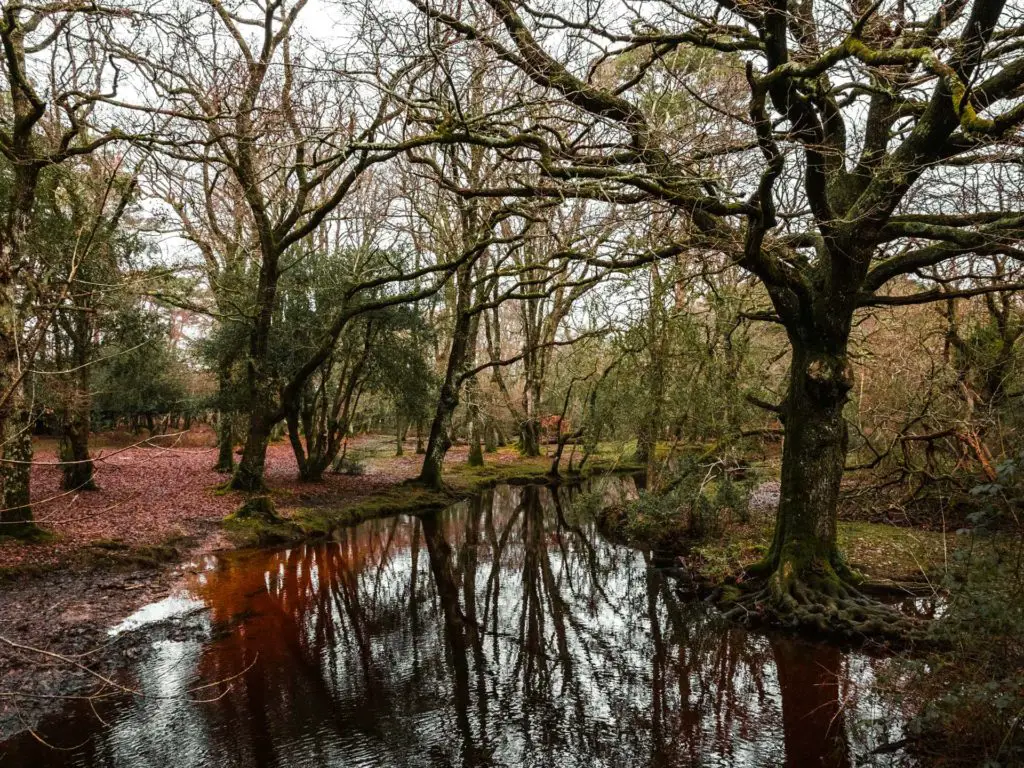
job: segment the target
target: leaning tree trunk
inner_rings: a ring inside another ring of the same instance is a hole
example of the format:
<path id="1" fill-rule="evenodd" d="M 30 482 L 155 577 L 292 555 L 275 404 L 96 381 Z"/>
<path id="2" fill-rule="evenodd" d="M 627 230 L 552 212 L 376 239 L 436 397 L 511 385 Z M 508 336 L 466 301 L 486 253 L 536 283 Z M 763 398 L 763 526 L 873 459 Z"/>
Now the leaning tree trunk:
<path id="1" fill-rule="evenodd" d="M 457 275 L 457 305 L 451 345 L 444 379 L 441 386 L 421 471 L 418 481 L 431 488 L 439 490 L 442 486 L 443 463 L 448 450 L 452 446 L 451 437 L 453 415 L 459 403 L 461 376 L 467 361 L 471 344 L 475 343 L 472 318 L 469 312 L 470 290 L 468 282 L 472 264 L 461 267 Z"/>
<path id="2" fill-rule="evenodd" d="M 308 458 L 302 442 L 302 436 L 300 428 L 300 418 L 297 406 L 286 407 L 286 423 L 289 440 L 297 465 L 300 482 L 310 482 L 321 479 L 311 477 L 310 473 L 313 456 L 312 447 Z"/>
<path id="3" fill-rule="evenodd" d="M 256 293 L 256 313 L 250 334 L 246 358 L 245 381 L 248 401 L 249 421 L 242 457 L 229 486 L 234 490 L 256 492 L 265 490 L 264 473 L 267 452 L 272 433 L 279 418 L 276 407 L 278 395 L 273 383 L 268 360 L 271 330 L 275 312 L 277 287 L 280 276 L 278 266 L 282 251 L 270 232 L 262 231 L 260 235 L 260 249 L 262 258 Z"/>
<path id="4" fill-rule="evenodd" d="M 443 463 L 448 450 L 451 446 L 451 434 L 453 415 L 459 401 L 457 385 L 452 381 L 446 380 L 441 390 L 424 457 L 419 480 L 428 487 L 438 489 L 442 487 Z"/>

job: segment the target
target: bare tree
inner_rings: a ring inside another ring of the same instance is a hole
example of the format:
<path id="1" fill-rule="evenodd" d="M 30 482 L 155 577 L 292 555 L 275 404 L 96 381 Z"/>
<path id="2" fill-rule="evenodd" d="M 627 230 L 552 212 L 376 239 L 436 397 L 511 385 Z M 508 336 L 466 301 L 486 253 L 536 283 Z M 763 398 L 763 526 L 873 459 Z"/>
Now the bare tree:
<path id="1" fill-rule="evenodd" d="M 210 0 L 155 18 L 160 41 L 145 56 L 126 53 L 161 102 L 126 105 L 142 113 L 167 118 L 161 150 L 192 164 L 211 163 L 226 172 L 243 196 L 256 266 L 255 283 L 246 312 L 249 331 L 244 360 L 249 420 L 243 455 L 230 484 L 237 490 L 262 490 L 265 459 L 272 427 L 282 419 L 308 377 L 329 356 L 336 338 L 352 315 L 371 310 L 379 301 L 358 305 L 360 290 L 423 277 L 397 272 L 389 276 L 376 275 L 365 285 L 353 286 L 323 341 L 287 382 L 274 381 L 268 358 L 278 299 L 278 287 L 291 249 L 316 231 L 346 197 L 367 168 L 396 156 L 404 147 L 430 141 L 419 135 L 404 142 L 386 132 L 399 117 L 391 98 L 398 82 L 415 67 L 405 62 L 390 76 L 372 50 L 359 50 L 350 55 L 317 54 L 315 46 L 303 38 L 298 20 L 307 0 L 262 5 L 254 2 L 230 4 Z M 405 299 L 392 296 L 382 301 L 395 304 Z"/>
<path id="2" fill-rule="evenodd" d="M 632 10 L 615 5 L 543 9 L 513 0 L 492 0 L 454 5 L 412 0 L 424 16 L 475 42 L 510 69 L 526 73 L 534 84 L 529 98 L 561 106 L 560 117 L 521 126 L 508 121 L 468 130 L 474 141 L 513 147 L 533 158 L 540 178 L 501 190 L 480 190 L 481 194 L 571 195 L 595 197 L 623 205 L 657 199 L 681 209 L 692 223 L 685 244 L 724 254 L 762 281 L 793 349 L 788 392 L 779 408 L 786 429 L 781 498 L 773 543 L 765 560 L 749 570 L 764 587 L 745 596 L 730 615 L 756 621 L 765 616 L 838 632 L 861 630 L 900 635 L 905 629 L 892 614 L 862 597 L 836 546 L 836 506 L 848 440 L 842 410 L 852 383 L 846 347 L 858 308 L 943 299 L 939 290 L 892 296 L 884 293 L 886 282 L 974 252 L 1017 256 L 1023 216 L 982 199 L 973 211 L 949 211 L 935 182 L 956 168 L 984 174 L 994 155 L 1016 155 L 1024 108 L 1017 101 L 1024 76 L 1018 52 L 1021 30 L 1002 0 L 944 4 L 919 21 L 920 10 L 903 3 L 817 7 L 812 3 L 654 2 Z M 654 80 L 745 127 L 737 141 L 710 141 L 707 150 L 658 131 L 649 100 L 638 99 L 639 84 Z M 686 73 L 672 73 L 663 62 L 685 49 L 737 56 L 723 64 L 745 74 L 748 84 L 747 114 L 738 114 L 688 87 Z M 999 284 L 963 286 L 956 296 L 1007 290 Z M 616 60 L 641 54 L 643 62 L 629 73 L 615 67 Z M 732 158 L 740 158 L 728 176 L 721 171 Z M 666 245 L 665 256 L 678 251 L 683 242 Z"/>

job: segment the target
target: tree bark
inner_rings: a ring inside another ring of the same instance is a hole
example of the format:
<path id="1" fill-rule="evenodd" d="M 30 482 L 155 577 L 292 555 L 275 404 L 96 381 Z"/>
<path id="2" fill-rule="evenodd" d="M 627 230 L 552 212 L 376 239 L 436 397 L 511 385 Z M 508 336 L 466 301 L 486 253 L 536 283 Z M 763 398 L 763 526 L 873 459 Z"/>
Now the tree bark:
<path id="1" fill-rule="evenodd" d="M 230 487 L 234 490 L 253 492 L 261 491 L 265 488 L 264 475 L 266 456 L 272 430 L 276 423 L 266 407 L 253 408 L 250 417 L 248 430 L 242 456 L 232 478 Z"/>
<path id="2" fill-rule="evenodd" d="M 61 426 L 60 457 L 63 464 L 62 489 L 67 490 L 96 490 L 94 475 L 94 466 L 89 453 L 89 438 L 91 427 L 91 370 L 90 365 L 94 335 L 94 325 L 86 311 L 77 311 L 67 327 L 74 370 L 70 392 L 67 398 Z"/>
<path id="3" fill-rule="evenodd" d="M 845 344 L 831 351 L 815 350 L 796 343 L 793 349 L 788 396 L 784 404 L 785 438 L 783 452 L 780 500 L 773 541 L 765 563 L 782 580 L 781 587 L 785 588 L 790 580 L 816 574 L 815 579 L 834 580 L 837 568 L 846 573 L 836 545 L 836 513 L 848 442 L 848 429 L 842 413 L 852 382 L 852 370 L 846 356 Z"/>
<path id="4" fill-rule="evenodd" d="M 32 426 L 31 415 L 26 405 L 22 372 L 27 361 L 22 361 L 18 341 L 24 334 L 24 325 L 18 306 L 17 275 L 24 266 L 22 252 L 30 234 L 33 209 L 41 166 L 35 162 L 15 164 L 8 202 L 9 207 L 0 238 L 0 434 L 3 438 L 3 457 L 7 462 L 0 472 L 4 513 L 0 511 L 0 520 L 7 524 L 0 527 L 5 535 L 31 535 L 35 532 L 30 501 L 30 464 L 33 453 L 31 439 Z M 22 91 L 15 90 L 14 111 L 20 122 L 35 113 L 34 107 L 25 100 Z M 30 135 L 19 134 L 14 139 L 20 154 L 31 154 Z M 20 59 L 24 60 L 21 35 L 14 35 Z M 32 119 L 28 124 L 31 134 Z"/>
<path id="5" fill-rule="evenodd" d="M 861 594 L 857 588 L 858 576 L 848 568 L 837 547 L 837 506 L 849 436 L 842 412 L 852 383 L 852 371 L 846 356 L 846 341 L 826 347 L 807 343 L 814 335 L 790 333 L 793 350 L 789 392 L 781 410 L 785 429 L 780 500 L 772 544 L 764 560 L 747 569 L 748 576 L 767 578 L 756 592 L 738 598 L 725 615 L 748 624 L 768 622 L 843 637 L 866 634 L 886 637 L 900 643 L 926 640 L 920 624 Z M 746 583 L 762 584 L 756 577 Z"/>
<path id="6" fill-rule="evenodd" d="M 232 473 L 234 469 L 234 420 L 232 412 L 227 403 L 231 386 L 230 365 L 222 363 L 218 372 L 218 395 L 219 407 L 217 425 L 218 451 L 218 459 L 214 468 L 217 473 Z"/>
<path id="7" fill-rule="evenodd" d="M 74 404 L 69 418 L 64 425 L 61 439 L 60 452 L 63 472 L 62 485 L 63 490 L 97 490 L 94 476 L 94 467 L 90 454 L 88 445 L 90 426 L 88 409 L 83 410 L 80 405 Z"/>
<path id="8" fill-rule="evenodd" d="M 451 443 L 451 434 L 453 415 L 459 403 L 462 373 L 465 367 L 470 346 L 475 341 L 471 332 L 474 325 L 470 312 L 471 292 L 470 279 L 472 267 L 471 262 L 459 268 L 456 277 L 457 294 L 455 310 L 455 321 L 444 380 L 441 386 L 434 417 L 432 422 L 419 481 L 431 488 L 438 489 L 442 487 L 443 462 Z"/>
<path id="9" fill-rule="evenodd" d="M 310 475 L 311 463 L 307 458 L 302 442 L 299 423 L 300 419 L 297 407 L 288 407 L 285 418 L 289 440 L 297 463 L 300 481 L 307 482 L 311 481 Z"/>
<path id="10" fill-rule="evenodd" d="M 426 449 L 423 439 L 423 418 L 418 416 L 416 426 L 416 442 L 415 455 L 425 455 Z"/>
<path id="11" fill-rule="evenodd" d="M 440 393 L 434 419 L 432 423 L 419 480 L 428 487 L 439 490 L 442 486 L 443 463 L 447 452 L 451 445 L 452 418 L 459 401 L 457 384 L 447 376 Z"/>
<path id="12" fill-rule="evenodd" d="M 220 473 L 232 473 L 234 469 L 234 422 L 233 415 L 226 410 L 220 412 L 218 416 L 217 434 L 218 444 L 218 458 L 214 470 Z"/>
<path id="13" fill-rule="evenodd" d="M 498 432 L 496 427 L 490 423 L 489 419 L 483 423 L 483 436 L 484 444 L 483 449 L 485 453 L 492 453 L 497 451 L 498 445 Z"/>
<path id="14" fill-rule="evenodd" d="M 403 415 L 399 414 L 396 423 L 396 456 L 400 457 L 404 455 L 404 444 L 408 427 L 408 423 L 406 418 Z"/>
<path id="15" fill-rule="evenodd" d="M 483 466 L 484 462 L 482 438 L 482 417 L 478 403 L 479 393 L 479 387 L 474 376 L 467 384 L 467 398 L 469 402 L 467 406 L 469 451 L 467 462 L 469 466 Z"/>
<path id="16" fill-rule="evenodd" d="M 538 413 L 540 394 L 540 384 L 529 380 L 525 385 L 523 399 L 523 420 L 520 427 L 520 451 L 527 457 L 540 457 L 540 422 Z"/>
<path id="17" fill-rule="evenodd" d="M 20 537 L 30 536 L 39 531 L 34 524 L 30 498 L 31 461 L 33 457 L 31 413 L 24 402 L 22 388 L 19 384 L 13 398 L 13 407 L 4 422 L 4 463 L 2 469 L 3 492 L 0 498 L 0 535 Z"/>

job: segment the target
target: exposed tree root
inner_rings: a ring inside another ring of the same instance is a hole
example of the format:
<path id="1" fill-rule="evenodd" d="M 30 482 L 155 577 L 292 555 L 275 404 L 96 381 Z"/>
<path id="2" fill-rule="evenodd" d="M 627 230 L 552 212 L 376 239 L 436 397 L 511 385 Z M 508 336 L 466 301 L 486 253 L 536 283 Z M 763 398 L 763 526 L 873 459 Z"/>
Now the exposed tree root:
<path id="1" fill-rule="evenodd" d="M 904 615 L 895 608 L 868 597 L 856 585 L 859 577 L 838 560 L 834 563 L 821 559 L 806 562 L 799 568 L 797 559 L 787 558 L 774 567 L 768 562 L 763 561 L 748 569 L 747 574 L 754 577 L 739 589 L 723 591 L 719 601 L 726 618 L 749 627 L 760 626 L 773 626 L 825 635 L 844 640 L 872 640 L 900 646 L 925 644 L 928 640 L 926 621 Z"/>

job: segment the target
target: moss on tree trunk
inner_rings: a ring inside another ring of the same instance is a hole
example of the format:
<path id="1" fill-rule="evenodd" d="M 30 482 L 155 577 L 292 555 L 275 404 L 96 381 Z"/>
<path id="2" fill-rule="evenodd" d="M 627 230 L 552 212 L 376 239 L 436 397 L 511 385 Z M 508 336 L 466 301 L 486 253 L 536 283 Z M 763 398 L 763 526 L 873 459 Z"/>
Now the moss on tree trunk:
<path id="1" fill-rule="evenodd" d="M 269 495 L 255 495 L 247 499 L 238 510 L 231 515 L 229 519 L 242 520 L 255 520 L 267 524 L 279 523 L 282 519 L 277 515 L 275 505 Z"/>
<path id="2" fill-rule="evenodd" d="M 217 432 L 218 458 L 214 470 L 220 473 L 230 473 L 234 471 L 234 427 L 232 414 L 226 411 L 221 411 L 218 416 Z"/>

